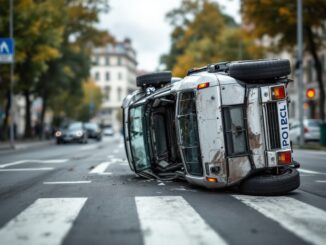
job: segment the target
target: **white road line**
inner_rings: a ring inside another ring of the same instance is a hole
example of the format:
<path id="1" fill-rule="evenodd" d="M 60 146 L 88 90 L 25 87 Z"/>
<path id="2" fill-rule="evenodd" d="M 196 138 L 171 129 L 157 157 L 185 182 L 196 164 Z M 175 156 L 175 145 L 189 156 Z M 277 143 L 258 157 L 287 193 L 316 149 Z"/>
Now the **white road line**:
<path id="1" fill-rule="evenodd" d="M 112 162 L 105 162 L 101 163 L 89 172 L 89 174 L 107 175 L 112 175 L 112 173 L 110 172 L 105 172 L 105 171 L 109 166 L 110 164 L 111 166 Z"/>
<path id="2" fill-rule="evenodd" d="M 319 172 L 305 169 L 300 169 L 302 168 L 298 169 L 299 171 L 300 172 L 310 174 L 317 174 L 326 175 L 326 173 Z"/>
<path id="3" fill-rule="evenodd" d="M 319 183 L 326 183 L 326 180 L 317 180 L 314 182 Z"/>
<path id="4" fill-rule="evenodd" d="M 250 207 L 253 208 L 262 214 L 278 223 L 284 228 L 288 230 L 307 242 L 318 245 L 324 245 L 326 240 L 326 212 L 320 209 L 289 197 L 260 197 L 250 196 L 234 195 L 234 197 Z"/>
<path id="5" fill-rule="evenodd" d="M 87 184 L 93 182 L 91 181 L 55 181 L 51 182 L 43 182 L 43 184 L 49 185 L 64 184 Z"/>
<path id="6" fill-rule="evenodd" d="M 42 168 L 23 168 L 7 169 L 0 169 L 0 172 L 13 172 L 28 171 L 47 171 L 54 170 L 54 168 L 50 167 L 44 167 Z"/>
<path id="7" fill-rule="evenodd" d="M 68 159 L 52 159 L 50 160 L 25 160 L 17 161 L 9 163 L 2 164 L 1 163 L 0 168 L 4 168 L 21 164 L 28 163 L 43 163 L 47 164 L 48 162 L 48 164 L 55 163 L 64 163 L 70 160 Z"/>
<path id="8" fill-rule="evenodd" d="M 135 197 L 138 215 L 145 244 L 148 245 L 184 244 L 188 245 L 195 244 L 215 244 L 222 245 L 227 244 L 201 217 L 181 196 L 158 196 L 156 197 Z"/>
<path id="9" fill-rule="evenodd" d="M 31 205 L 17 216 L 6 224 L 0 231 L 0 238 L 1 244 L 30 245 L 39 245 L 44 244 L 57 245 L 61 244 L 63 240 L 71 228 L 75 219 L 86 202 L 87 198 L 42 198 L 37 200 Z"/>

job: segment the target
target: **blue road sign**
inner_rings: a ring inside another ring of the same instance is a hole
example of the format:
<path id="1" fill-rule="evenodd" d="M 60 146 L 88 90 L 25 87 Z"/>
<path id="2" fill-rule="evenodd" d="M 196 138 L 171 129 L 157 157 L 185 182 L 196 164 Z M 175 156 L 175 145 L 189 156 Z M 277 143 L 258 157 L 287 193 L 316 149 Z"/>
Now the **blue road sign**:
<path id="1" fill-rule="evenodd" d="M 10 38 L 0 38 L 0 63 L 12 63 L 14 60 L 14 39 Z"/>

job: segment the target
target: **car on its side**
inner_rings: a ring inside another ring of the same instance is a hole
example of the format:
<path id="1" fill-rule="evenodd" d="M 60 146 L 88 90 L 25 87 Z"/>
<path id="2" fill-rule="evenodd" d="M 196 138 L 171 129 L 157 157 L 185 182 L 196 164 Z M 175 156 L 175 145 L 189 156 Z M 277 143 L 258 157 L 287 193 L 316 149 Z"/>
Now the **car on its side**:
<path id="1" fill-rule="evenodd" d="M 64 126 L 60 129 L 55 132 L 56 142 L 58 144 L 74 142 L 83 143 L 87 143 L 88 141 L 88 136 L 86 128 L 85 129 L 84 123 L 80 122 L 73 122 Z"/>
<path id="2" fill-rule="evenodd" d="M 88 138 L 96 139 L 97 141 L 101 141 L 102 139 L 102 131 L 100 127 L 97 123 L 93 123 L 89 122 L 84 124 L 87 131 Z"/>
<path id="3" fill-rule="evenodd" d="M 320 128 L 322 121 L 318 119 L 305 119 L 303 120 L 304 132 L 304 141 L 305 143 L 312 142 L 319 142 L 320 140 Z M 299 144 L 300 142 L 300 125 L 299 121 L 295 121 L 291 123 L 290 128 L 290 137 L 293 143 L 295 144 Z"/>
<path id="4" fill-rule="evenodd" d="M 236 185 L 244 194 L 263 195 L 277 195 L 287 193 L 299 187 L 300 179 L 299 172 L 295 169 L 300 166 L 293 159 L 289 135 L 288 110 L 287 76 L 290 72 L 290 64 L 288 60 L 267 60 L 224 62 L 190 70 L 184 79 L 173 79 L 171 72 L 162 72 L 147 74 L 137 77 L 137 85 L 139 89 L 125 98 L 123 102 L 123 127 L 126 152 L 131 170 L 143 177 L 163 180 L 184 179 L 190 183 L 208 188 L 223 188 Z"/>

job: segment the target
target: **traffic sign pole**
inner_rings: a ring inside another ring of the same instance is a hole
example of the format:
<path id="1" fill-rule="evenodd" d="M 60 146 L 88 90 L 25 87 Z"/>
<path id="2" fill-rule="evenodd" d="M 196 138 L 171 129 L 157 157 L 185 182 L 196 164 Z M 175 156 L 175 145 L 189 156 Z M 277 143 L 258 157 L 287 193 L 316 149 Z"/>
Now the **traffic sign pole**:
<path id="1" fill-rule="evenodd" d="M 14 126 L 14 101 L 13 90 L 14 64 L 15 60 L 14 57 L 10 66 L 10 144 L 12 148 L 15 148 Z M 13 39 L 13 0 L 10 0 L 10 20 L 9 22 L 10 38 Z"/>

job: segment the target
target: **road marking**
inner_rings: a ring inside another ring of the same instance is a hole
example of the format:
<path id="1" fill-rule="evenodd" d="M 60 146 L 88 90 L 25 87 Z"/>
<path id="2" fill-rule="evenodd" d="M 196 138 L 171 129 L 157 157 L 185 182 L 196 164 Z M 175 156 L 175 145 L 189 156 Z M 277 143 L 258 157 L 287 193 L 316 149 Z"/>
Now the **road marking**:
<path id="1" fill-rule="evenodd" d="M 54 170 L 54 168 L 50 167 L 45 167 L 43 168 L 24 168 L 8 169 L 0 169 L 0 172 L 12 172 L 27 171 L 45 171 Z"/>
<path id="2" fill-rule="evenodd" d="M 105 162 L 101 163 L 89 172 L 89 174 L 107 175 L 112 175 L 112 173 L 110 172 L 105 172 L 105 171 L 109 166 L 110 164 L 111 166 L 112 162 Z"/>
<path id="3" fill-rule="evenodd" d="M 317 174 L 326 175 L 326 173 L 319 172 L 305 169 L 299 169 L 299 172 L 310 174 Z"/>
<path id="4" fill-rule="evenodd" d="M 326 212 L 320 209 L 289 197 L 279 196 L 281 197 L 260 197 L 250 196 L 234 195 L 232 196 L 241 201 L 245 204 L 278 223 L 284 228 L 288 230 L 307 242 L 319 245 L 324 245 L 326 238 Z"/>
<path id="5" fill-rule="evenodd" d="M 28 163 L 43 163 L 47 164 L 48 162 L 48 164 L 55 163 L 64 163 L 70 160 L 68 159 L 52 159 L 50 160 L 25 160 L 17 161 L 9 163 L 2 164 L 1 163 L 0 168 L 4 168 L 21 164 Z"/>
<path id="6" fill-rule="evenodd" d="M 116 148 L 113 152 L 114 154 L 119 153 L 119 150 L 117 149 Z"/>
<path id="7" fill-rule="evenodd" d="M 108 155 L 107 158 L 114 158 L 116 156 L 112 155 Z"/>
<path id="8" fill-rule="evenodd" d="M 93 182 L 91 181 L 55 181 L 51 182 L 43 182 L 43 184 L 51 185 L 60 184 L 87 184 Z"/>
<path id="9" fill-rule="evenodd" d="M 98 148 L 98 145 L 87 145 L 89 146 L 84 146 L 80 148 L 82 151 L 85 150 L 93 150 Z"/>
<path id="10" fill-rule="evenodd" d="M 42 198 L 37 200 L 13 219 L 6 224 L 0 231 L 0 238 L 1 244 L 29 245 L 37 245 L 46 244 L 57 245 L 61 244 L 63 240 L 71 228 L 75 219 L 86 202 L 87 198 Z"/>
<path id="11" fill-rule="evenodd" d="M 321 183 L 326 183 L 326 180 L 317 180 L 314 182 Z"/>
<path id="12" fill-rule="evenodd" d="M 217 244 L 222 245 L 227 244 L 201 217 L 181 196 L 159 196 L 155 197 L 135 197 L 135 199 L 138 215 L 145 244 L 148 245 L 185 244 Z"/>

